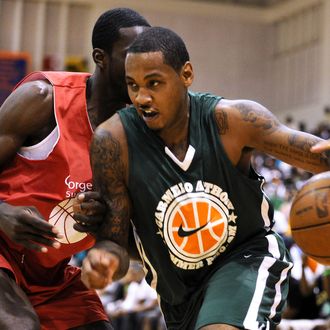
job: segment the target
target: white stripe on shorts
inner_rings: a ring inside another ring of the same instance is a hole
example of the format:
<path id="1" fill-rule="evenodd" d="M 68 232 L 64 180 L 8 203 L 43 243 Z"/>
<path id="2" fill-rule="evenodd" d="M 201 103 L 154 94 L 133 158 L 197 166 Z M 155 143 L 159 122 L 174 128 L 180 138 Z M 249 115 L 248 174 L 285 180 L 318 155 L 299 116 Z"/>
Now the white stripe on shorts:
<path id="1" fill-rule="evenodd" d="M 269 269 L 276 261 L 276 259 L 281 259 L 280 249 L 275 235 L 267 235 L 266 237 L 268 241 L 268 250 L 274 257 L 265 257 L 259 268 L 255 291 L 252 299 L 246 316 L 243 324 L 245 328 L 253 330 L 258 329 L 259 323 L 257 319 L 259 309 L 263 296 L 266 285 L 267 279 L 269 275 Z M 270 318 L 273 318 L 276 314 L 276 309 L 280 303 L 282 299 L 281 289 L 281 285 L 286 278 L 288 272 L 292 266 L 291 262 L 282 272 L 279 281 L 275 285 L 275 296 L 273 304 L 271 308 Z"/>
<path id="2" fill-rule="evenodd" d="M 271 308 L 271 312 L 269 317 L 272 318 L 276 315 L 276 309 L 280 303 L 282 299 L 281 286 L 283 282 L 287 277 L 288 272 L 292 267 L 293 265 L 290 261 L 288 266 L 282 270 L 280 280 L 276 283 L 275 288 L 275 295 L 273 304 Z M 280 253 L 277 240 L 275 236 L 276 235 L 268 235 L 267 237 L 269 244 L 269 251 L 275 258 L 280 259 Z M 288 262 L 287 260 L 284 261 Z"/>
<path id="3" fill-rule="evenodd" d="M 254 330 L 258 330 L 259 326 L 259 322 L 257 320 L 258 313 L 260 304 L 262 300 L 263 295 L 269 273 L 268 269 L 277 261 L 273 257 L 265 257 L 259 268 L 258 273 L 256 284 L 256 289 L 252 299 L 246 316 L 244 320 L 243 324 L 246 329 Z"/>
<path id="4" fill-rule="evenodd" d="M 288 271 L 292 268 L 293 264 L 290 262 L 288 266 L 281 272 L 281 276 L 280 280 L 276 283 L 275 287 L 276 293 L 274 298 L 274 302 L 271 308 L 270 318 L 273 318 L 276 314 L 276 310 L 282 299 L 281 288 L 281 286 L 283 282 L 287 277 Z"/>

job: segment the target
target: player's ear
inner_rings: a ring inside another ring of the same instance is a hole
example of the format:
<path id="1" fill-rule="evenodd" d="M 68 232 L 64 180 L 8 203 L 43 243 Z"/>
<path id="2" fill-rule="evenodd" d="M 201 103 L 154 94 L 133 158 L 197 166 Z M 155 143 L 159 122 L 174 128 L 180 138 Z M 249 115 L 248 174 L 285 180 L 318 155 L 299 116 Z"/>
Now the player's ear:
<path id="1" fill-rule="evenodd" d="M 106 58 L 107 57 L 105 51 L 99 48 L 94 48 L 92 54 L 93 59 L 96 65 L 102 69 L 104 69 Z"/>
<path id="2" fill-rule="evenodd" d="M 194 75 L 193 69 L 192 65 L 190 61 L 187 61 L 183 66 L 181 70 L 181 78 L 185 86 L 188 87 L 193 83 Z"/>

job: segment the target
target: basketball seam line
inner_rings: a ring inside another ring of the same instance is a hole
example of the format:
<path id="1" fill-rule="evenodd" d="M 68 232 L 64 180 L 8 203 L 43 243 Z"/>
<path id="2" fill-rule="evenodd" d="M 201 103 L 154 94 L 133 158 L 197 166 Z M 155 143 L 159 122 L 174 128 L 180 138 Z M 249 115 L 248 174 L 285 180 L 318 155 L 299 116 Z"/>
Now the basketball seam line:
<path id="1" fill-rule="evenodd" d="M 319 223 L 312 225 L 301 227 L 290 227 L 292 228 L 290 229 L 295 231 L 308 229 L 321 226 L 324 225 L 330 225 L 330 223 L 328 222 L 321 222 L 323 223 Z"/>

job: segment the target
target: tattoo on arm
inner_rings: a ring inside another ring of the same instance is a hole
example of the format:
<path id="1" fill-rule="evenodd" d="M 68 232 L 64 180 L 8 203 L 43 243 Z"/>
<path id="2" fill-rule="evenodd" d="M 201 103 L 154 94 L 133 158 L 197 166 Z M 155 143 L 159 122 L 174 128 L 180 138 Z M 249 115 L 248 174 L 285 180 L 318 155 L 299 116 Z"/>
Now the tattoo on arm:
<path id="1" fill-rule="evenodd" d="M 327 157 L 321 154 L 313 153 L 310 152 L 310 148 L 318 142 L 320 141 L 320 139 L 311 135 L 303 136 L 297 133 L 293 133 L 288 136 L 288 144 L 275 143 L 265 142 L 266 152 L 272 154 L 276 153 L 279 158 L 286 159 L 290 159 L 299 163 L 308 165 L 313 166 L 327 166 Z"/>
<path id="2" fill-rule="evenodd" d="M 94 137 L 91 148 L 91 158 L 93 173 L 93 177 L 95 186 L 101 193 L 106 202 L 109 209 L 106 219 L 99 235 L 99 237 L 110 239 L 120 245 L 127 243 L 127 239 L 130 215 L 130 203 L 127 191 L 124 182 L 124 166 L 121 159 L 122 153 L 121 147 L 119 141 L 113 137 L 111 133 L 99 128 L 98 134 Z"/>
<path id="3" fill-rule="evenodd" d="M 266 109 L 261 106 L 250 101 L 244 101 L 242 102 L 237 102 L 234 107 L 239 111 L 242 120 L 251 124 L 255 128 L 259 130 L 259 136 L 262 140 L 258 140 L 260 150 L 293 165 L 304 169 L 311 172 L 314 172 L 326 169 L 327 159 L 326 155 L 312 153 L 310 150 L 311 146 L 322 140 L 315 136 L 307 133 L 291 130 L 282 125 L 274 115 Z"/>
<path id="4" fill-rule="evenodd" d="M 292 146 L 292 147 L 302 151 L 309 151 L 312 146 L 318 142 L 319 142 L 319 139 L 311 137 L 305 138 L 301 138 L 298 134 L 294 133 L 289 136 L 289 145 Z"/>
<path id="5" fill-rule="evenodd" d="M 219 135 L 224 135 L 227 131 L 229 127 L 228 124 L 228 119 L 227 114 L 224 110 L 220 109 L 222 110 L 216 110 L 215 115 L 215 119 Z"/>
<path id="6" fill-rule="evenodd" d="M 251 123 L 255 128 L 259 128 L 263 130 L 265 134 L 270 134 L 278 130 L 280 123 L 270 112 L 262 110 L 262 109 L 245 102 L 235 104 L 235 108 L 240 112 L 243 122 L 244 121 Z"/>
<path id="7" fill-rule="evenodd" d="M 289 136 L 289 143 L 291 152 L 293 152 L 302 156 L 304 162 L 309 162 L 309 163 L 318 165 L 319 164 L 326 165 L 327 163 L 327 157 L 321 154 L 314 154 L 310 152 L 310 148 L 318 142 L 320 141 L 320 139 L 312 136 L 304 137 L 299 136 L 298 134 L 294 133 Z"/>

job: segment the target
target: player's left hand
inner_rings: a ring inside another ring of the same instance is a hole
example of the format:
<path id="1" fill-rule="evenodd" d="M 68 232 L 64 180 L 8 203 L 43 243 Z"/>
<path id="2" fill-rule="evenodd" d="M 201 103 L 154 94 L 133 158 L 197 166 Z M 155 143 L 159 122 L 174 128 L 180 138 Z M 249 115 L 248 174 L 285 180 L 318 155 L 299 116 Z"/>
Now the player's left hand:
<path id="1" fill-rule="evenodd" d="M 102 289 L 104 288 L 113 281 L 113 277 L 119 266 L 119 258 L 114 254 L 107 251 L 103 249 L 97 248 L 92 248 L 88 253 L 83 262 L 81 270 L 81 278 L 83 283 L 89 288 L 98 289 Z"/>
<path id="2" fill-rule="evenodd" d="M 86 192 L 80 193 L 76 196 L 75 201 L 73 208 L 74 213 L 73 218 L 77 221 L 74 225 L 74 229 L 80 232 L 96 233 L 103 222 L 103 219 L 106 212 L 106 206 L 101 197 L 99 193 L 95 191 L 88 191 Z"/>

